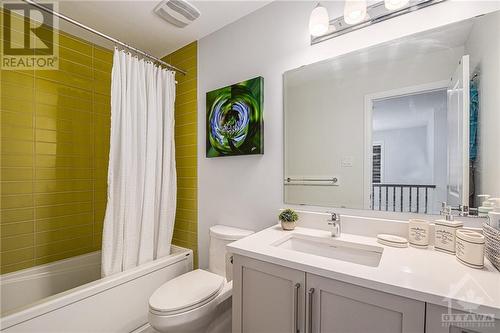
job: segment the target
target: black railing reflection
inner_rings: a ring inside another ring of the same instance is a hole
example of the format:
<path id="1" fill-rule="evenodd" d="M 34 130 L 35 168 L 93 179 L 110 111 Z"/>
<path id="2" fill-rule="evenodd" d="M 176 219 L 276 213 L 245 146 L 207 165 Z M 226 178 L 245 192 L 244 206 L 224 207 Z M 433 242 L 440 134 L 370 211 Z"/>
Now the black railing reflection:
<path id="1" fill-rule="evenodd" d="M 371 204 L 372 210 L 402 212 L 427 213 L 429 210 L 429 199 L 430 191 L 435 189 L 437 185 L 409 184 L 391 184 L 373 183 L 372 185 Z M 413 209 L 413 200 L 416 200 L 414 205 L 417 209 Z M 404 210 L 407 205 L 408 209 Z"/>

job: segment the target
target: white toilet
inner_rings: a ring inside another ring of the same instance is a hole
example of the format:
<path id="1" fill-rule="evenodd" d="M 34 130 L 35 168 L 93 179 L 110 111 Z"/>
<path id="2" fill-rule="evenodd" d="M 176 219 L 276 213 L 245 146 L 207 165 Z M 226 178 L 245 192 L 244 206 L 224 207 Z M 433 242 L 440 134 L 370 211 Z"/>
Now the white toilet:
<path id="1" fill-rule="evenodd" d="M 231 306 L 232 284 L 231 278 L 232 270 L 230 260 L 230 256 L 226 254 L 225 245 L 254 233 L 251 231 L 220 225 L 210 227 L 209 266 L 209 270 L 198 269 L 179 276 L 167 282 L 155 291 L 149 300 L 149 323 L 157 331 L 162 333 L 201 332 L 207 332 L 214 333 L 231 331 Z"/>

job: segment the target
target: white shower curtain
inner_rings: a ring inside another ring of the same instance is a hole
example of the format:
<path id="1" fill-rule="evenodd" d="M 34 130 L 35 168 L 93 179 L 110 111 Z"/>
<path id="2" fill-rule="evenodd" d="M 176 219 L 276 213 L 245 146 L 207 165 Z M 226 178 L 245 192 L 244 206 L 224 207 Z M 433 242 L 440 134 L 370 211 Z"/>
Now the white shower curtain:
<path id="1" fill-rule="evenodd" d="M 128 53 L 115 49 L 113 63 L 111 93 L 111 133 L 108 178 L 108 195 L 103 232 L 102 255 L 102 275 L 107 276 L 126 270 L 169 254 L 173 230 L 176 205 L 176 173 L 175 162 L 174 127 L 175 73 L 158 67 L 149 62 L 137 59 Z"/>

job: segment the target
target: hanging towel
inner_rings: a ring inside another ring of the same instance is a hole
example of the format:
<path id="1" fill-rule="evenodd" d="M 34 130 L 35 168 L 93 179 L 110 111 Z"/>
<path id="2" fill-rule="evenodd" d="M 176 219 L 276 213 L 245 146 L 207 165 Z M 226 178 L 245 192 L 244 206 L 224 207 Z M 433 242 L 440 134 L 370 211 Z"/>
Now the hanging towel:
<path id="1" fill-rule="evenodd" d="M 476 161 L 478 153 L 477 141 L 478 133 L 478 127 L 479 105 L 479 96 L 478 89 L 476 81 L 472 81 L 470 87 L 470 134 L 469 151 L 470 161 Z"/>

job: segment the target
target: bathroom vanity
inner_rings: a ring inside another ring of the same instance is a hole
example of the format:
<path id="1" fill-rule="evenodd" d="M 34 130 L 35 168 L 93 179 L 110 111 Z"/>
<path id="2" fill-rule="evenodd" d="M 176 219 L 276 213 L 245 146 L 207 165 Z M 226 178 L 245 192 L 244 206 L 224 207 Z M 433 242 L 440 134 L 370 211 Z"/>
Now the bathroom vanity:
<path id="1" fill-rule="evenodd" d="M 286 232 L 276 225 L 227 246 L 233 254 L 233 332 L 356 333 L 374 332 L 471 333 L 500 332 L 500 274 L 486 259 L 484 267 L 477 269 L 462 265 L 453 254 L 434 251 L 434 221 L 442 219 L 443 206 L 449 211 L 445 228 L 471 227 L 479 231 L 484 220 L 472 217 L 488 209 L 484 199 L 498 196 L 500 174 L 498 167 L 484 158 L 498 142 L 498 100 L 492 92 L 498 90 L 499 82 L 497 73 L 500 45 L 483 36 L 498 36 L 499 11 L 490 14 L 455 23 L 286 71 L 283 76 L 284 139 L 283 202 L 288 205 L 300 205 L 302 209 L 336 210 L 329 214 L 300 213 L 299 228 Z M 413 244 L 420 247 L 395 248 L 377 243 L 377 234 L 389 234 L 409 238 L 409 219 L 426 220 L 413 223 Z M 342 214 L 342 233 L 335 213 Z M 456 214 L 457 223 L 450 223 L 452 209 Z M 476 252 L 481 260 L 482 248 Z"/>
<path id="2" fill-rule="evenodd" d="M 277 225 L 229 245 L 228 250 L 233 253 L 234 262 L 233 303 L 233 332 L 415 332 L 498 332 L 500 313 L 500 275 L 489 262 L 480 270 L 469 268 L 459 263 L 454 256 L 435 251 L 412 248 L 395 248 L 377 244 L 376 238 L 344 233 L 340 237 L 332 238 L 330 231 L 298 227 L 293 231 L 284 231 Z M 470 314 L 487 314 L 491 317 L 483 317 L 481 324 L 465 330 L 459 328 L 461 324 L 457 316 L 466 312 Z M 494 322 L 496 317 L 495 326 L 486 324 Z"/>
<path id="3" fill-rule="evenodd" d="M 498 100 L 489 94 L 489 86 L 498 90 L 499 82 L 497 72 L 499 44 L 488 42 L 483 36 L 498 36 L 499 12 L 448 25 L 286 71 L 283 76 L 284 140 L 283 200 L 285 204 L 313 210 L 324 207 L 323 212 L 331 208 L 349 220 L 343 231 L 328 229 L 327 222 L 334 224 L 337 219 L 326 214 L 313 224 L 308 217 L 299 219 L 299 228 L 287 233 L 278 227 L 271 227 L 228 246 L 234 255 L 233 332 L 329 332 L 337 333 L 354 332 L 410 332 L 445 333 L 500 332 L 500 274 L 486 259 L 484 268 L 476 269 L 465 266 L 453 255 L 433 250 L 434 223 L 445 207 L 456 212 L 458 223 L 442 222 L 447 228 L 472 227 L 480 232 L 482 222 L 479 212 L 489 209 L 485 198 L 498 196 L 500 174 L 498 167 L 483 161 L 498 140 L 498 126 L 489 129 L 485 124 L 498 124 L 497 118 Z M 394 248 L 377 243 L 377 234 L 388 234 L 408 238 L 408 219 L 426 220 L 414 226 L 422 240 L 409 242 L 425 248 Z M 476 256 L 482 260 L 482 247 Z"/>

